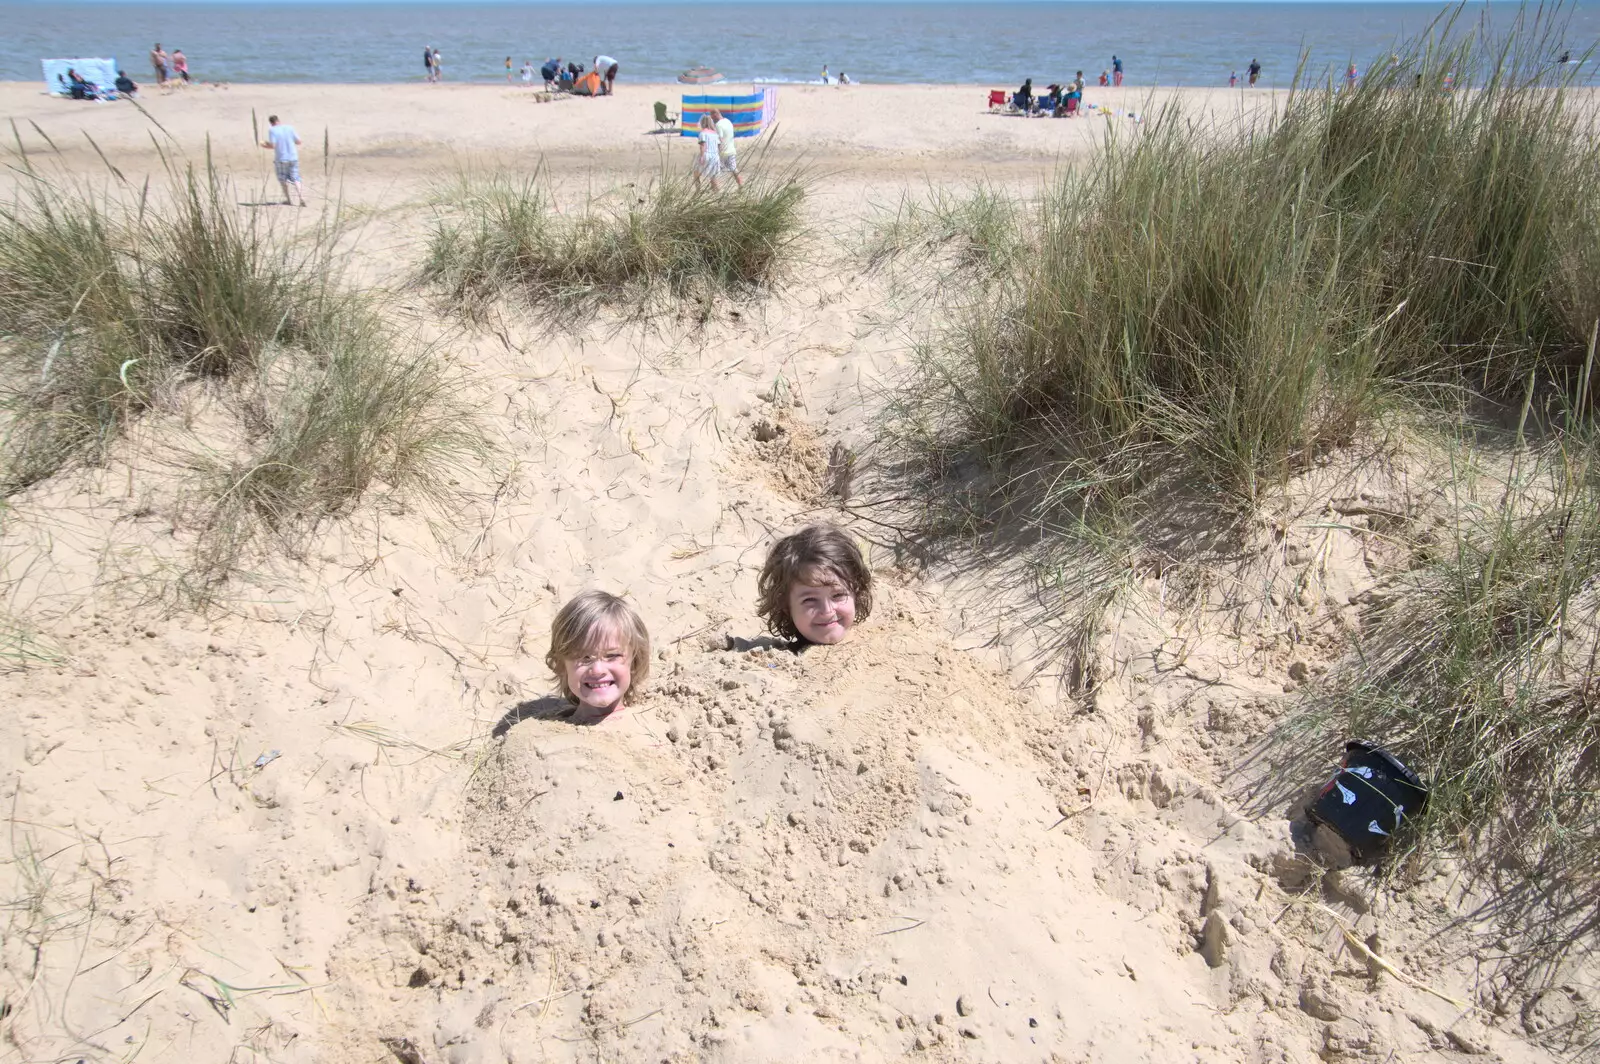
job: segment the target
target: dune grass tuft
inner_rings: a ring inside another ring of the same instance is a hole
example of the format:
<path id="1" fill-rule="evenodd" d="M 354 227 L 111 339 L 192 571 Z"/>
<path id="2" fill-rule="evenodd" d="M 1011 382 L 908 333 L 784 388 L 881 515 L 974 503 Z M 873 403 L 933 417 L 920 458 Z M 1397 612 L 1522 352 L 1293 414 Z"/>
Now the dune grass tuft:
<path id="1" fill-rule="evenodd" d="M 458 466 L 484 450 L 483 436 L 461 397 L 461 385 L 443 356 L 388 324 L 379 295 L 354 293 L 341 286 L 336 257 L 337 216 L 327 216 L 291 233 L 275 230 L 259 213 L 240 210 L 231 189 L 214 171 L 173 171 L 174 190 L 166 200 L 101 198 L 88 189 L 53 183 L 35 171 L 14 202 L 0 209 L 0 492 L 13 494 L 77 461 L 100 461 L 131 421 L 154 408 L 180 410 L 198 388 L 215 397 L 236 428 L 218 454 L 194 458 L 206 482 L 195 563 L 202 587 L 213 589 L 261 534 L 311 529 L 377 484 L 436 500 Z"/>
<path id="2" fill-rule="evenodd" d="M 1038 502 L 1092 508 L 1138 499 L 1173 466 L 1196 488 L 1247 502 L 1351 436 L 1385 401 L 1468 393 L 1515 402 L 1531 374 L 1548 401 L 1570 404 L 1600 296 L 1590 282 L 1600 259 L 1600 146 L 1562 89 L 1533 76 L 1546 42 L 1537 23 L 1505 44 L 1472 37 L 1442 52 L 1423 41 L 1376 65 L 1355 92 L 1298 87 L 1281 114 L 1241 130 L 1197 125 L 1172 105 L 1140 128 L 1113 133 L 1089 164 L 1063 172 L 1036 209 L 1022 215 L 1022 248 L 983 276 L 944 334 L 923 346 L 899 408 L 901 439 L 938 469 L 961 457 L 1044 473 L 1030 481 Z"/>
<path id="3" fill-rule="evenodd" d="M 294 352 L 278 354 L 281 363 L 264 367 L 272 395 L 262 404 L 266 417 L 242 455 L 204 467 L 207 511 L 197 552 L 196 589 L 202 590 L 227 576 L 252 547 L 268 537 L 297 550 L 295 539 L 345 510 L 375 486 L 403 490 L 409 498 L 442 507 L 451 495 L 453 477 L 487 454 L 484 436 L 462 394 L 463 380 L 450 370 L 442 352 L 403 336 L 384 322 L 375 306 L 351 304 L 306 343 L 311 359 Z"/>
<path id="4" fill-rule="evenodd" d="M 438 210 L 421 274 L 422 281 L 439 289 L 449 303 L 474 316 L 495 300 L 512 299 L 545 310 L 589 309 L 602 303 L 647 307 L 657 300 L 723 294 L 742 295 L 771 282 L 805 232 L 801 211 L 809 178 L 795 168 L 764 174 L 758 171 L 744 186 L 715 193 L 697 188 L 682 175 L 665 174 L 644 188 L 625 187 L 569 213 L 558 212 L 540 181 L 497 174 L 464 174 L 437 193 Z"/>

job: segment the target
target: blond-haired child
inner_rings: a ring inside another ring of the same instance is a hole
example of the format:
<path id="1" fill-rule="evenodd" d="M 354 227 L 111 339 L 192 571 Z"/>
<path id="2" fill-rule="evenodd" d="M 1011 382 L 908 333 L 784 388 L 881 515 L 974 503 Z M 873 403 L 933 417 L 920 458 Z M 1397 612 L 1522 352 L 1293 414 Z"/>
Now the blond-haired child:
<path id="1" fill-rule="evenodd" d="M 831 524 L 813 524 L 779 540 L 769 552 L 759 578 L 758 612 L 774 635 L 807 643 L 827 645 L 842 643 L 855 623 L 867 619 L 872 606 L 872 576 L 855 542 L 843 530 Z"/>
<path id="2" fill-rule="evenodd" d="M 555 673 L 562 695 L 575 705 L 574 723 L 595 723 L 623 710 L 626 698 L 641 687 L 648 678 L 651 648 L 648 630 L 637 612 L 620 597 L 594 589 L 577 594 L 560 609 L 552 623 L 550 647 L 544 662 Z"/>

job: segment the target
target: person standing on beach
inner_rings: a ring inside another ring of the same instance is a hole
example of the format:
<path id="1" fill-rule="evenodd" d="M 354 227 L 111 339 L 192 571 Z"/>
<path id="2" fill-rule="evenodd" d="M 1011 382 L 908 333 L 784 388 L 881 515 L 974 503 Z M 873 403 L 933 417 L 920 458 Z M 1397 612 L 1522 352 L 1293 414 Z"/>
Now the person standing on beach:
<path id="1" fill-rule="evenodd" d="M 273 150 L 276 176 L 283 190 L 285 206 L 290 204 L 290 186 L 292 185 L 302 207 L 306 206 L 298 165 L 298 146 L 302 143 L 293 128 L 285 124 L 281 124 L 278 115 L 268 115 L 269 128 L 267 139 L 261 142 L 261 147 Z"/>
<path id="2" fill-rule="evenodd" d="M 822 68 L 821 77 L 822 84 L 831 84 L 831 78 L 830 78 L 828 66 L 824 65 Z"/>
<path id="3" fill-rule="evenodd" d="M 718 140 L 719 165 L 722 172 L 731 173 L 737 186 L 742 187 L 743 181 L 738 169 L 736 154 L 736 134 L 733 123 L 717 108 L 712 108 L 709 113 L 713 121 Z"/>
<path id="4" fill-rule="evenodd" d="M 1248 68 L 1248 84 L 1252 87 L 1256 85 L 1260 75 L 1262 67 L 1257 58 L 1252 58 Z"/>
<path id="5" fill-rule="evenodd" d="M 150 59 L 153 71 L 158 87 L 165 87 L 167 79 L 167 64 L 168 58 L 161 44 L 157 42 L 150 53 Z"/>
<path id="6" fill-rule="evenodd" d="M 181 87 L 188 87 L 190 80 L 187 59 L 181 49 L 175 49 L 171 56 L 171 61 L 173 72 L 181 81 Z"/>
<path id="7" fill-rule="evenodd" d="M 424 53 L 425 78 L 428 83 L 432 83 L 433 79 L 433 61 L 432 57 L 433 51 L 431 46 L 425 46 Z"/>
<path id="8" fill-rule="evenodd" d="M 525 86 L 531 86 L 534 75 L 534 69 L 530 59 L 525 61 L 521 69 L 520 74 L 521 79 Z"/>
<path id="9" fill-rule="evenodd" d="M 1238 82 L 1238 76 L 1236 71 L 1231 71 L 1228 83 L 1230 88 L 1236 87 Z"/>
<path id="10" fill-rule="evenodd" d="M 1123 84 L 1123 75 L 1124 73 L 1123 64 L 1119 57 L 1113 54 L 1112 61 L 1112 85 L 1119 87 Z"/>
<path id="11" fill-rule="evenodd" d="M 513 81 L 513 64 L 511 56 L 507 56 L 504 61 L 505 75 L 507 83 L 512 85 Z"/>

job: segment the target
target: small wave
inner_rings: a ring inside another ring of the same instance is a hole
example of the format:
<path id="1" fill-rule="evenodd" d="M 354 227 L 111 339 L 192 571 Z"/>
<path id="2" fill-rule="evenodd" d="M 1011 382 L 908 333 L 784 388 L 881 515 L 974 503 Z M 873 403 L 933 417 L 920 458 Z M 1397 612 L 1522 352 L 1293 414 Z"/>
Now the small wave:
<path id="1" fill-rule="evenodd" d="M 825 84 L 820 78 L 807 79 L 801 78 L 756 76 L 748 79 L 728 79 L 736 81 L 747 81 L 752 84 L 799 85 L 815 85 L 819 86 Z M 826 85 L 836 86 L 840 84 L 836 78 L 830 78 Z M 861 80 L 854 78 L 848 83 L 852 85 L 863 84 Z"/>

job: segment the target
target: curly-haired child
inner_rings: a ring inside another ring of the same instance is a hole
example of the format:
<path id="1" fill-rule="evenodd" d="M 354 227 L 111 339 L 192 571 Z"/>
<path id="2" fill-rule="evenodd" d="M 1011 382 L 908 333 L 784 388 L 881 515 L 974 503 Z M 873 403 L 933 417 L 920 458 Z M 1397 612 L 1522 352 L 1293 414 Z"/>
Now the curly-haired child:
<path id="1" fill-rule="evenodd" d="M 803 643 L 829 645 L 842 642 L 855 624 L 868 618 L 872 603 L 872 576 L 857 545 L 845 531 L 831 524 L 813 524 L 779 540 L 769 552 L 759 578 L 758 613 L 775 635 Z"/>

